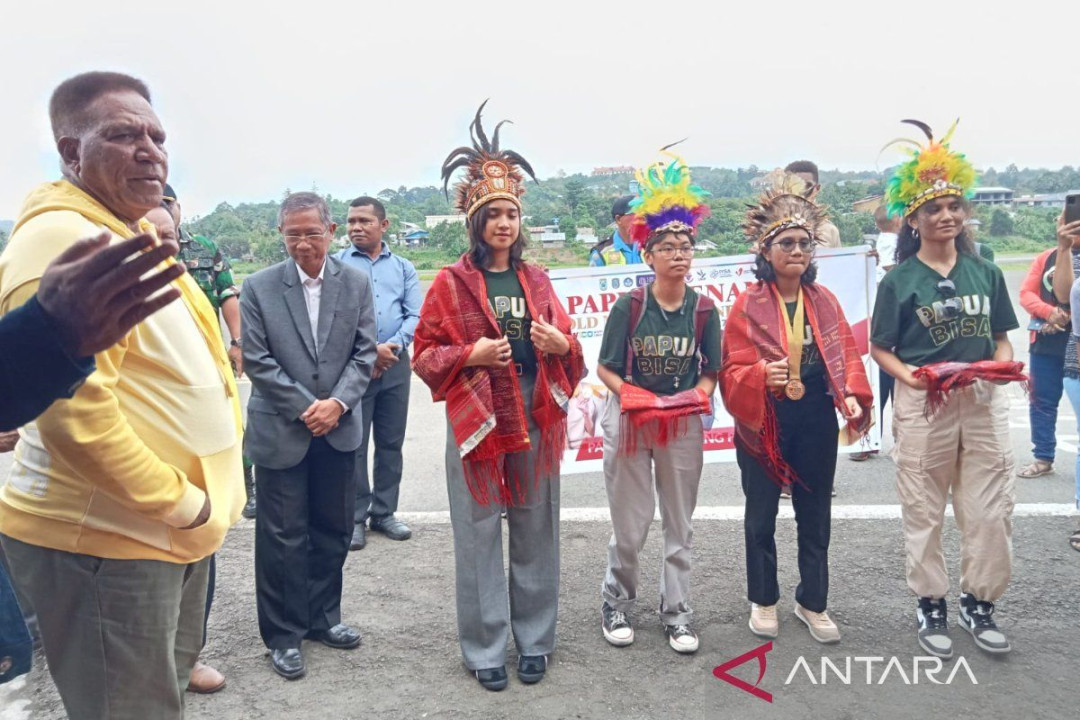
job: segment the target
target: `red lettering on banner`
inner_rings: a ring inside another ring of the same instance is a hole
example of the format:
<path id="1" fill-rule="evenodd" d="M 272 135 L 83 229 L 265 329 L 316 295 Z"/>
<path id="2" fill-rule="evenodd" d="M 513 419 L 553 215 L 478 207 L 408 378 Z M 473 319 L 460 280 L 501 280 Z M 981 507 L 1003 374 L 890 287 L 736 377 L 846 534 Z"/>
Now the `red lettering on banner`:
<path id="1" fill-rule="evenodd" d="M 585 437 L 582 441 L 575 459 L 577 462 L 588 460 L 603 460 L 603 437 Z"/>
<path id="2" fill-rule="evenodd" d="M 765 674 L 767 664 L 766 655 L 772 648 L 772 642 L 770 641 L 746 653 L 724 663 L 714 668 L 713 673 L 715 677 L 770 703 L 774 702 L 772 694 L 758 687 Z M 759 674 L 757 680 L 753 685 L 737 677 L 731 675 L 728 671 L 755 658 L 758 660 Z"/>

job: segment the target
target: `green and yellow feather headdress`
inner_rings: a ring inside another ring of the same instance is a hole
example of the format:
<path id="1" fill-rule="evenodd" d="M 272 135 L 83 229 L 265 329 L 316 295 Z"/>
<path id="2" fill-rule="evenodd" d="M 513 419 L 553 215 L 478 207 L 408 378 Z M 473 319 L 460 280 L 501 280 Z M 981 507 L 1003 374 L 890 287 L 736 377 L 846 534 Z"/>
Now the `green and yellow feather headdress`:
<path id="1" fill-rule="evenodd" d="M 914 140 L 901 138 L 888 143 L 883 150 L 897 144 L 912 145 L 911 159 L 898 167 L 886 186 L 885 202 L 890 216 L 911 214 L 928 201 L 947 196 L 970 197 L 973 193 L 977 177 L 975 169 L 962 153 L 952 151 L 948 145 L 959 121 L 954 122 L 941 141 L 935 141 L 930 127 L 922 121 L 907 119 L 902 121 L 920 128 L 928 138 L 925 146 Z"/>
<path id="2" fill-rule="evenodd" d="M 669 163 L 659 161 L 635 173 L 639 188 L 638 195 L 630 204 L 634 217 L 630 232 L 632 240 L 641 248 L 647 248 L 650 240 L 669 232 L 683 232 L 694 238 L 697 225 L 710 214 L 710 209 L 705 199 L 711 194 L 691 182 L 689 168 L 681 157 L 668 151 L 674 144 L 662 148 L 660 152 L 673 160 Z"/>

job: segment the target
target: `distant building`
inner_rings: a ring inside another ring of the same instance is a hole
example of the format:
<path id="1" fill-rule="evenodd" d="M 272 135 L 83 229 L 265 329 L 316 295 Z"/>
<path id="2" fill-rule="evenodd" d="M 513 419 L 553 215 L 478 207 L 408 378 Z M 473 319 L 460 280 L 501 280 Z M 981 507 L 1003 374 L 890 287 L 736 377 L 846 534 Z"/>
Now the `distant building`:
<path id="1" fill-rule="evenodd" d="M 410 247 L 424 246 L 428 243 L 430 236 L 428 232 L 424 230 L 416 230 L 406 234 L 399 241 Z"/>
<path id="2" fill-rule="evenodd" d="M 974 191 L 974 195 L 971 202 L 976 205 L 1010 205 L 1013 201 L 1014 191 L 1008 188 L 1000 187 L 979 187 Z"/>
<path id="3" fill-rule="evenodd" d="M 555 225 L 528 227 L 530 240 L 538 244 L 543 247 L 556 248 L 560 248 L 564 246 L 567 235 L 563 232 L 559 232 L 559 227 Z"/>
<path id="4" fill-rule="evenodd" d="M 590 227 L 576 227 L 576 241 L 588 244 L 596 244 L 598 240 L 594 229 Z"/>
<path id="5" fill-rule="evenodd" d="M 853 211 L 863 213 L 873 213 L 882 204 L 884 200 L 883 196 L 876 195 L 862 198 L 853 202 L 852 205 Z"/>
<path id="6" fill-rule="evenodd" d="M 455 214 L 453 215 L 438 215 L 426 216 L 424 224 L 427 229 L 432 229 L 441 224 L 453 224 L 455 223 L 466 224 L 466 214 Z"/>
<path id="7" fill-rule="evenodd" d="M 635 170 L 634 166 L 626 166 L 597 167 L 592 170 L 591 175 L 593 177 L 611 176 L 625 174 L 633 174 Z"/>
<path id="8" fill-rule="evenodd" d="M 1065 205 L 1065 200 L 1067 193 L 1053 193 L 1049 194 L 1037 194 L 1015 197 L 1013 203 L 1015 207 L 1037 207 L 1063 209 Z"/>

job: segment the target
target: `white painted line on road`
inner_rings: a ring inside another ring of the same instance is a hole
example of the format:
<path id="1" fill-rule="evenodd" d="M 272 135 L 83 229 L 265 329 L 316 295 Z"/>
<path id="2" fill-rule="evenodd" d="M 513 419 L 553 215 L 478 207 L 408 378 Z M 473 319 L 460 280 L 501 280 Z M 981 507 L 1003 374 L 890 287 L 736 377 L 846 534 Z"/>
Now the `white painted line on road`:
<path id="1" fill-rule="evenodd" d="M 880 504 L 876 505 L 839 505 L 832 508 L 832 519 L 857 520 L 897 520 L 901 518 L 901 505 Z M 1015 505 L 1014 517 L 1067 517 L 1076 513 L 1075 506 L 1070 503 L 1061 504 L 1043 503 L 1029 503 Z M 607 507 L 591 507 L 587 508 L 564 508 L 561 512 L 561 522 L 610 522 L 610 514 Z M 698 520 L 742 521 L 744 514 L 744 506 L 713 506 L 697 508 L 692 518 Z M 396 514 L 403 520 L 420 524 L 449 524 L 449 511 L 405 512 Z M 779 507 L 778 517 L 785 519 L 794 519 L 794 511 L 789 503 Z M 951 504 L 946 511 L 947 516 L 953 516 Z M 658 513 L 653 519 L 659 519 Z"/>

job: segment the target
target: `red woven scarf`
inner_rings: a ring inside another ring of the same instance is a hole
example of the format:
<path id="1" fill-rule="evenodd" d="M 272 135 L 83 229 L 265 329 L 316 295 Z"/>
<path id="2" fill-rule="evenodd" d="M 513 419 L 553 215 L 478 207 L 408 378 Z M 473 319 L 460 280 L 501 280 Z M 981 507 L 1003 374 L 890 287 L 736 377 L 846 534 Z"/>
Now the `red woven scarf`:
<path id="1" fill-rule="evenodd" d="M 670 395 L 661 396 L 626 382 L 620 389 L 620 453 L 633 454 L 641 444 L 649 448 L 662 447 L 685 432 L 686 420 L 689 416 L 706 413 L 711 410 L 709 396 L 701 389 L 695 388 Z"/>
<path id="2" fill-rule="evenodd" d="M 955 362 L 942 362 L 925 365 L 913 371 L 914 376 L 926 382 L 927 386 L 927 394 L 923 415 L 928 419 L 942 407 L 947 401 L 949 393 L 956 389 L 971 385 L 978 379 L 994 382 L 1020 382 L 1027 391 L 1029 378 L 1023 373 L 1024 363 L 1015 361 L 996 361 L 988 360 L 971 363 Z"/>
<path id="3" fill-rule="evenodd" d="M 727 409 L 736 420 L 736 442 L 759 461 L 770 477 L 781 486 L 802 481 L 782 456 L 780 448 L 780 431 L 772 398 L 787 402 L 780 393 L 772 392 L 766 386 L 765 365 L 788 357 L 786 318 L 771 284 L 759 281 L 749 286 L 736 300 L 729 312 L 724 330 L 720 379 L 721 392 Z M 809 323 L 826 369 L 826 375 L 836 408 L 846 416 L 845 397 L 854 396 L 863 411 L 859 421 L 848 421 L 849 430 L 858 433 L 866 432 L 872 421 L 873 395 L 851 329 L 834 295 L 820 284 L 805 284 L 803 290 Z"/>
<path id="4" fill-rule="evenodd" d="M 566 412 L 570 396 L 585 372 L 580 342 L 571 333 L 571 323 L 543 269 L 526 263 L 516 269 L 531 319 L 543 318 L 561 331 L 570 339 L 570 352 L 562 358 L 537 352 L 537 377 L 531 405 L 533 419 L 541 431 L 541 443 L 535 468 L 526 468 L 524 463 L 506 463 L 506 455 L 531 450 L 524 398 L 512 365 L 502 371 L 484 367 L 464 367 L 476 341 L 483 337 L 498 339 L 502 334 L 489 303 L 483 273 L 466 256 L 439 272 L 425 299 L 415 335 L 413 369 L 430 388 L 435 402 L 446 400 L 448 417 L 464 466 L 467 484 L 476 502 L 485 505 L 495 502 L 512 506 L 525 498 L 527 475 L 538 479 L 558 468 L 566 438 Z"/>

